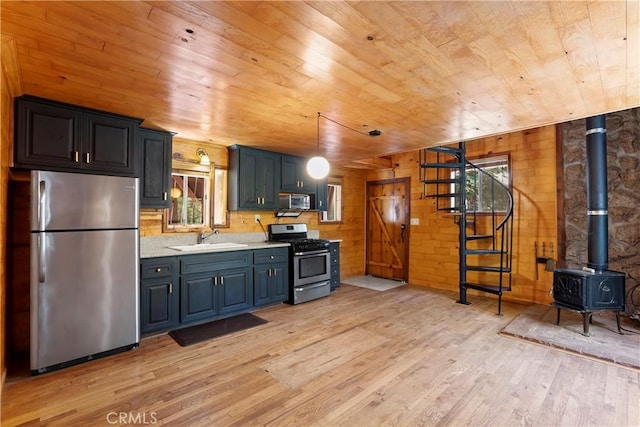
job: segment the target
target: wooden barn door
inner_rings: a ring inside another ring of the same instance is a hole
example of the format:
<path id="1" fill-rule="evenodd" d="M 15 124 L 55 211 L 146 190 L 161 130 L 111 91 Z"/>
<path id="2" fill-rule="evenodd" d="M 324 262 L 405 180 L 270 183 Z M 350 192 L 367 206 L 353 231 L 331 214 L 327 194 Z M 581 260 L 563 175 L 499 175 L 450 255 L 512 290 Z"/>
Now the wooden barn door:
<path id="1" fill-rule="evenodd" d="M 408 275 L 409 225 L 409 205 L 410 183 L 409 177 L 389 180 L 370 182 L 367 186 L 367 274 L 377 277 L 407 281 Z"/>

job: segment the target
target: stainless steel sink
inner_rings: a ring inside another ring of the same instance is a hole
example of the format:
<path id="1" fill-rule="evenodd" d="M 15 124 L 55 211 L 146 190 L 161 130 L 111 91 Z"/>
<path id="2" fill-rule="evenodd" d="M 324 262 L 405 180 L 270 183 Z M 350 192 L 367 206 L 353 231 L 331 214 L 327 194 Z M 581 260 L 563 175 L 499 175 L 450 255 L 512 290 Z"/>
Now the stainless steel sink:
<path id="1" fill-rule="evenodd" d="M 187 245 L 175 246 L 169 246 L 168 248 L 179 251 L 187 251 L 191 252 L 198 251 L 203 251 L 219 249 L 226 249 L 246 247 L 248 246 L 247 244 L 235 243 L 227 242 L 225 243 L 204 243 Z"/>

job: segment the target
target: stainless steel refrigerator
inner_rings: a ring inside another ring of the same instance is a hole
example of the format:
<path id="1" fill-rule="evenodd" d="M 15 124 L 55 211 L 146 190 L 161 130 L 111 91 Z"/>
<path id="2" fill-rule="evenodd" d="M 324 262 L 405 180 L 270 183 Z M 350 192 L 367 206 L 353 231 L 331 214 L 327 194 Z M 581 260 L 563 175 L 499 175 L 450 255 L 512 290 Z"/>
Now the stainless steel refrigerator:
<path id="1" fill-rule="evenodd" d="M 43 171 L 31 171 L 31 188 L 30 335 L 30 365 L 32 374 L 43 373 L 80 362 L 133 348 L 139 344 L 139 199 L 138 178 L 132 178 Z"/>

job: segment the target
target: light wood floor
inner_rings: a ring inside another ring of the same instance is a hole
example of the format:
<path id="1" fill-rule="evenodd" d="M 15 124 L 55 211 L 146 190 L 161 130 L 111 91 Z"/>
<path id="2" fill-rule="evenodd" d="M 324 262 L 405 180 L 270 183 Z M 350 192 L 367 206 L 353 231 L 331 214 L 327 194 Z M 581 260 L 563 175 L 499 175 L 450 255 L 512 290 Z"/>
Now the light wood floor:
<path id="1" fill-rule="evenodd" d="M 311 426 L 448 425 L 535 426 L 566 425 L 628 426 L 640 424 L 640 371 L 624 368 L 498 335 L 499 331 L 525 306 L 505 303 L 503 316 L 496 316 L 496 302 L 475 296 L 470 306 L 455 304 L 455 295 L 407 285 L 383 293 L 343 284 L 331 297 L 295 306 L 283 305 L 256 312 L 270 323 L 233 335 L 189 347 L 179 347 L 167 334 L 142 340 L 140 349 L 37 377 L 11 378 L 3 391 L 2 426 L 11 426 L 23 423 L 71 426 L 115 425 L 121 412 L 131 424 L 229 426 L 278 425 Z"/>

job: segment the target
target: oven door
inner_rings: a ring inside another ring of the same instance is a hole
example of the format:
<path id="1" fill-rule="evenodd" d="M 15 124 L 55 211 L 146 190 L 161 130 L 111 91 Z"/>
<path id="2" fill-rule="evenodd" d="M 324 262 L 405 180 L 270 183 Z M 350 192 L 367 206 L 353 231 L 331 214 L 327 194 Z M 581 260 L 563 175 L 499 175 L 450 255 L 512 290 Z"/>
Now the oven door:
<path id="1" fill-rule="evenodd" d="M 295 253 L 293 257 L 293 286 L 296 287 L 318 282 L 330 280 L 330 252 L 325 250 L 318 251 Z"/>

